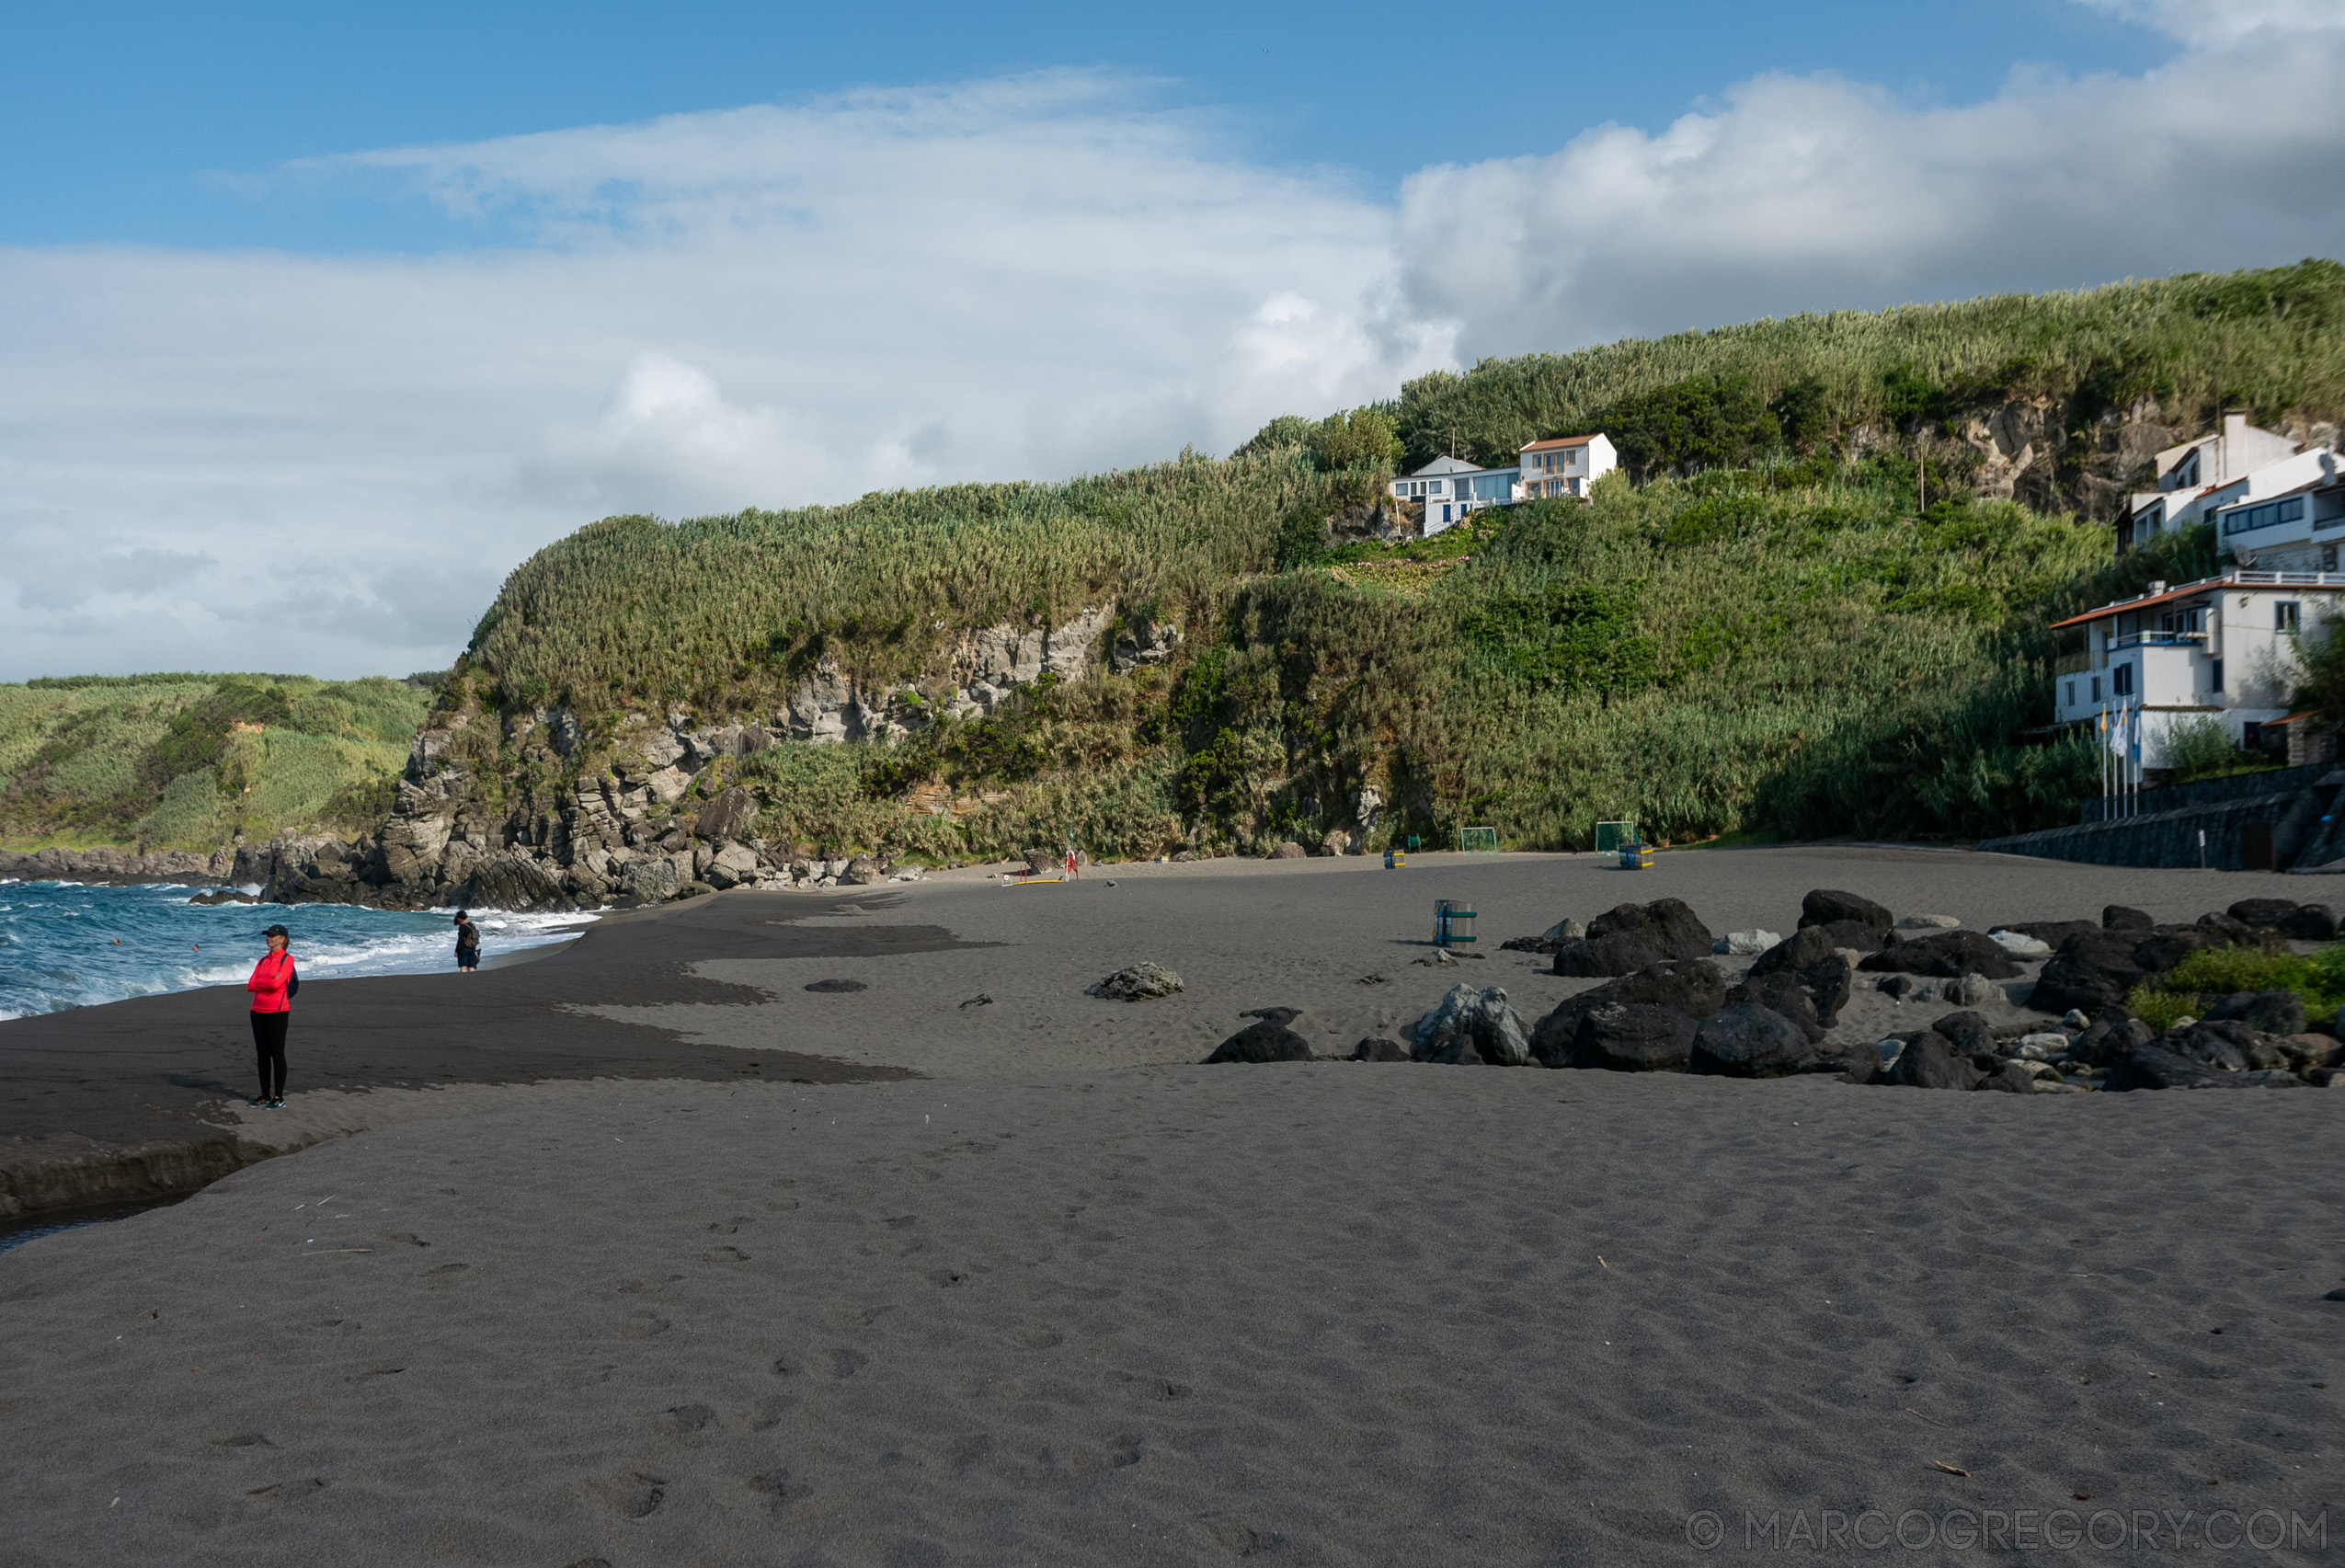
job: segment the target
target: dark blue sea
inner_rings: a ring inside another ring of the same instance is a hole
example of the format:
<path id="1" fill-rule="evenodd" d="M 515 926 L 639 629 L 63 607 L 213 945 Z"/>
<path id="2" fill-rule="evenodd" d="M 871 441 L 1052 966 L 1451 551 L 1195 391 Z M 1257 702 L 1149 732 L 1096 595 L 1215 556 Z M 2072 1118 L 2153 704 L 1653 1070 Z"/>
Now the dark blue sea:
<path id="1" fill-rule="evenodd" d="M 259 933 L 267 924 L 284 922 L 292 932 L 292 948 L 304 979 L 423 972 L 453 967 L 452 910 L 401 914 L 336 904 L 191 906 L 190 896 L 207 889 L 168 885 L 125 887 L 0 880 L 0 1019 L 213 985 L 242 986 L 265 946 Z M 473 911 L 484 935 L 484 958 L 573 937 L 591 915 L 536 915 Z"/>

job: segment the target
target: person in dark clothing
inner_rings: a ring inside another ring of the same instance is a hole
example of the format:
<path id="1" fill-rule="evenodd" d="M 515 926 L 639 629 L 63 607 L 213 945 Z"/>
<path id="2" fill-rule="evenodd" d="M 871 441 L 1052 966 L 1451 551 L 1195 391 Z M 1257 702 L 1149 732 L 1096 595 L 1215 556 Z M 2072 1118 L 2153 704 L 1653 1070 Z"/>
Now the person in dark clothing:
<path id="1" fill-rule="evenodd" d="M 292 999 L 300 986 L 295 963 L 290 952 L 290 932 L 280 923 L 263 931 L 269 950 L 258 961 L 247 985 L 259 1080 L 259 1094 L 249 1103 L 252 1106 L 281 1109 L 287 1072 L 286 1046 Z"/>
<path id="2" fill-rule="evenodd" d="M 476 970 L 479 963 L 481 941 L 479 930 L 469 920 L 468 911 L 460 910 L 455 917 L 456 941 L 456 963 L 461 973 L 471 973 Z"/>

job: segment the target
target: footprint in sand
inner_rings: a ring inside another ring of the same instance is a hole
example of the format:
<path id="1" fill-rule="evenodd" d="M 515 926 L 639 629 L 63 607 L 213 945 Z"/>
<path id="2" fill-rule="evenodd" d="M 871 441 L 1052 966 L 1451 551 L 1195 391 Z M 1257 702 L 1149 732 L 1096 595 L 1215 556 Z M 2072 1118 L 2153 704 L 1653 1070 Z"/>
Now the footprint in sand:
<path id="1" fill-rule="evenodd" d="M 680 1435 L 688 1436 L 699 1433 L 709 1427 L 715 1420 L 715 1412 L 709 1405 L 694 1403 L 673 1407 L 664 1413 L 672 1419 L 675 1431 Z"/>
<path id="2" fill-rule="evenodd" d="M 627 1314 L 621 1320 L 620 1332 L 621 1337 L 632 1340 L 646 1340 L 668 1330 L 671 1325 L 669 1321 L 649 1310 L 637 1310 Z"/>
<path id="3" fill-rule="evenodd" d="M 585 1486 L 589 1498 L 607 1510 L 631 1519 L 645 1518 L 660 1507 L 665 1496 L 666 1480 L 639 1472 L 628 1472 L 618 1476 L 590 1482 Z"/>

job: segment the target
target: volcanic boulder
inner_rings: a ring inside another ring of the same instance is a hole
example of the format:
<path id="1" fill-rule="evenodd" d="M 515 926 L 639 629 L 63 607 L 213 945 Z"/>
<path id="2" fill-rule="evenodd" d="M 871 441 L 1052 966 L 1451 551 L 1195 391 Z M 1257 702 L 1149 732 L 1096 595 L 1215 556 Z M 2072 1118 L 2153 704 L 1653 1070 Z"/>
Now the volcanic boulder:
<path id="1" fill-rule="evenodd" d="M 1695 1073 L 1744 1078 L 1779 1077 L 1795 1071 L 1816 1056 L 1815 1047 L 1806 1033 L 1790 1018 L 1753 1002 L 1729 1006 L 1703 1020 L 1695 1031 L 1687 1070 Z"/>

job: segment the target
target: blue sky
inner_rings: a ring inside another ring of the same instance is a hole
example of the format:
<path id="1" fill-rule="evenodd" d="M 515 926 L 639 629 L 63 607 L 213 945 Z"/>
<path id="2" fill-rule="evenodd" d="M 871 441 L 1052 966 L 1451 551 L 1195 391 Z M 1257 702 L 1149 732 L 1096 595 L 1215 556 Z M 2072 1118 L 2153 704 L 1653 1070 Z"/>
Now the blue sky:
<path id="1" fill-rule="evenodd" d="M 1275 414 L 1344 408 L 1474 361 L 1816 310 L 2050 289 L 2344 253 L 2345 0 L 1985 0 L 1756 6 L 1692 0 L 1633 6 L 773 9 L 730 6 L 0 8 L 0 678 L 163 668 L 397 673 L 446 665 L 513 565 L 594 518 L 838 503 L 875 488 L 1062 476 L 1233 447 Z"/>
<path id="2" fill-rule="evenodd" d="M 253 184 L 288 162 L 388 146 L 471 141 L 771 101 L 797 102 L 858 87 L 935 85 L 1075 66 L 1151 81 L 1156 102 L 1208 111 L 1233 149 L 1266 164 L 1334 166 L 1383 190 L 1422 166 L 1554 151 L 1584 129 L 1610 120 L 1656 130 L 1731 84 L 1764 72 L 1834 72 L 1925 102 L 1967 102 L 1993 94 L 2017 64 L 2135 74 L 2173 55 L 2176 42 L 2141 23 L 2058 0 L 1961 0 L 1924 6 L 1835 0 L 1795 6 L 1679 0 L 1646 5 L 1052 6 L 877 7 L 749 5 L 13 6 L 0 15 L 0 244 L 120 243 L 426 251 L 509 241 L 503 223 L 456 219 L 425 201 L 290 179 Z"/>

